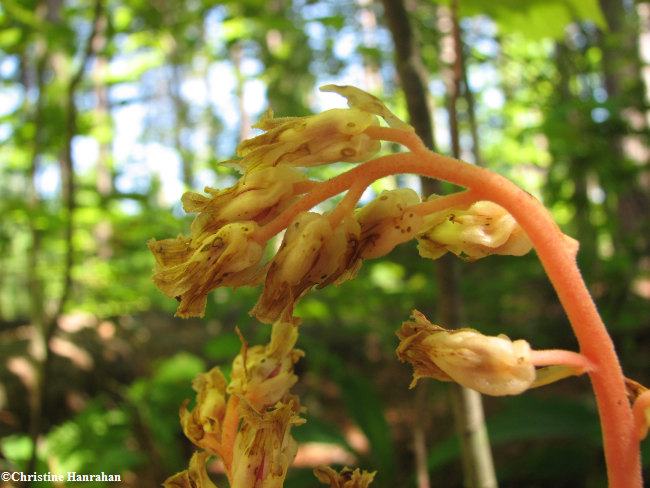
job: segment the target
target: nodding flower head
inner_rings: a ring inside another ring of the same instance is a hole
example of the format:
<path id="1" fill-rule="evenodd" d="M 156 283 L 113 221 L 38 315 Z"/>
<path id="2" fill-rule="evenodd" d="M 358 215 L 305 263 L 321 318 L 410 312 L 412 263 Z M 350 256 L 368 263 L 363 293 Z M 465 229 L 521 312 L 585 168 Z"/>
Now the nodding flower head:
<path id="1" fill-rule="evenodd" d="M 417 236 L 419 253 L 422 257 L 437 259 L 449 251 L 469 261 L 473 261 L 491 254 L 522 256 L 532 249 L 532 244 L 523 230 L 511 215 L 502 207 L 490 201 L 480 201 L 473 204 L 467 209 L 448 209 L 425 217 L 425 223 Z"/>
<path id="2" fill-rule="evenodd" d="M 400 342 L 397 351 L 398 357 L 403 361 L 412 362 L 414 369 L 412 388 L 420 377 L 431 377 L 444 381 L 452 381 L 485 394 L 497 396 L 518 394 L 529 388 L 536 379 L 535 368 L 530 359 L 531 353 L 530 345 L 524 340 L 511 341 L 506 335 L 486 336 L 473 329 L 448 330 L 431 323 L 419 311 L 413 311 L 412 322 L 404 322 L 402 328 L 397 332 Z"/>
<path id="3" fill-rule="evenodd" d="M 180 413 L 181 424 L 184 432 L 188 439 L 198 446 L 215 455 L 224 456 L 222 441 L 222 425 L 226 412 L 226 389 L 227 381 L 219 368 L 216 367 L 206 373 L 199 374 L 193 383 L 193 388 L 197 392 L 196 401 L 196 407 L 190 411 L 186 410 L 188 400 L 181 406 Z"/>
<path id="4" fill-rule="evenodd" d="M 168 296 L 177 298 L 180 302 L 176 315 L 182 317 L 203 316 L 207 301 L 206 295 L 211 291 L 222 286 L 234 287 L 259 284 L 256 280 L 256 272 L 265 247 L 252 239 L 253 232 L 258 228 L 258 224 L 252 221 L 224 225 L 215 234 L 204 234 L 198 239 L 186 238 L 182 235 L 175 239 L 167 239 L 160 241 L 150 240 L 148 244 L 156 259 L 153 278 L 154 282 L 159 289 Z"/>

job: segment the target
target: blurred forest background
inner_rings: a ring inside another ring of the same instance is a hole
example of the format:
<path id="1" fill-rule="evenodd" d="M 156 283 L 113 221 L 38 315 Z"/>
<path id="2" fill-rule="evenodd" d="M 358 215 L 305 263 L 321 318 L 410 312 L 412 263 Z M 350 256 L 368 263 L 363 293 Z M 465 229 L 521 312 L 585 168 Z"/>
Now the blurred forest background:
<path id="1" fill-rule="evenodd" d="M 650 2 L 629 0 L 329 0 L 187 0 L 0 0 L 0 470 L 122 474 L 123 486 L 158 486 L 166 477 L 186 467 L 193 448 L 181 433 L 177 411 L 184 398 L 194 398 L 190 380 L 217 363 L 227 368 L 241 346 L 233 329 L 238 324 L 250 344 L 266 342 L 271 329 L 248 316 L 258 289 L 218 290 L 210 295 L 204 320 L 173 319 L 176 303 L 159 293 L 150 280 L 153 261 L 145 242 L 188 232 L 192 217 L 184 215 L 179 201 L 184 190 L 232 186 L 236 176 L 217 162 L 233 158 L 235 147 L 268 105 L 280 116 L 303 115 L 345 104 L 342 98 L 316 90 L 325 83 L 352 84 L 377 95 L 407 121 L 410 85 L 400 81 L 413 66 L 429 95 L 434 148 L 505 174 L 546 203 L 566 233 L 580 240 L 580 266 L 612 335 L 628 377 L 650 384 L 650 179 L 649 164 Z M 462 464 L 447 384 L 428 382 L 424 389 L 407 390 L 412 369 L 395 358 L 395 331 L 415 307 L 435 318 L 452 298 L 461 304 L 459 324 L 528 340 L 536 348 L 578 348 L 565 316 L 533 252 L 522 258 L 496 256 L 474 263 L 457 262 L 458 292 L 450 299 L 430 263 L 420 259 L 413 243 L 399 247 L 386 259 L 367 261 L 355 281 L 309 294 L 297 308 L 303 323 L 298 345 L 307 355 L 299 364 L 297 391 L 308 408 L 306 424 L 292 431 L 303 446 L 285 486 L 318 487 L 310 469 L 313 463 L 345 464 L 380 471 L 372 487 L 415 486 L 414 439 L 424 445 L 432 486 L 463 486 Z M 483 398 L 498 478 L 502 487 L 606 487 L 599 426 L 588 378 L 574 378 L 515 398 Z M 403 184 L 420 188 L 418 178 L 403 177 L 376 182 L 373 192 Z M 645 479 L 650 479 L 648 440 L 644 442 Z M 335 170 L 316 169 L 314 175 L 326 178 Z M 407 25 L 392 10 L 408 12 Z M 226 486 L 213 465 L 218 486 Z M 394 48 L 408 40 L 407 52 Z"/>

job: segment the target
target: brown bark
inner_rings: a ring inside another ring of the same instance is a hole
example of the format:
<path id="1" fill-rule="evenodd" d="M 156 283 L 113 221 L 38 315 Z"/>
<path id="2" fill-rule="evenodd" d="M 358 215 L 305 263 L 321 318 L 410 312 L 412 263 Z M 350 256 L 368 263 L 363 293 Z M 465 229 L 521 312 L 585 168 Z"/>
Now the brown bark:
<path id="1" fill-rule="evenodd" d="M 435 150 L 432 111 L 430 107 L 427 86 L 428 75 L 423 65 L 418 42 L 414 33 L 405 4 L 402 0 L 383 0 L 386 17 L 394 41 L 396 65 L 406 98 L 410 121 L 418 135 L 429 149 Z M 454 398 L 454 409 L 460 413 L 456 418 L 466 463 L 466 486 L 474 488 L 496 487 L 496 483 L 487 433 L 484 423 L 480 394 L 460 388 Z M 437 303 L 440 319 L 445 327 L 456 328 L 462 325 L 462 310 L 458 268 L 453 260 L 443 258 L 435 262 L 435 274 L 439 292 Z M 416 426 L 414 435 L 418 488 L 426 488 L 430 485 L 426 463 L 426 446 L 421 426 Z M 458 76 L 451 88 L 449 112 L 455 158 L 460 152 L 455 106 L 460 80 L 463 74 L 462 65 L 457 64 Z M 441 193 L 440 181 L 422 178 L 422 188 L 424 194 Z M 417 418 L 426 418 L 425 404 L 422 400 L 426 393 L 416 392 Z M 459 29 L 456 21 L 455 28 L 459 39 Z"/>

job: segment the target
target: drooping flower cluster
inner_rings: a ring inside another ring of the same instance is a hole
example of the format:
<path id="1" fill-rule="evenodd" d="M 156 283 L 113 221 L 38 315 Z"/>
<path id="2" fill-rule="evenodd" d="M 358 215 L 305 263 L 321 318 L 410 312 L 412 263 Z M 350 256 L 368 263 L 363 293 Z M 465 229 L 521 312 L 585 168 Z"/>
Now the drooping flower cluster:
<path id="1" fill-rule="evenodd" d="M 208 294 L 217 287 L 264 286 L 251 313 L 264 323 L 274 323 L 269 345 L 249 347 L 244 340 L 228 381 L 217 367 L 195 379 L 196 405 L 189 411 L 185 402 L 180 409 L 181 423 L 186 436 L 201 449 L 190 461 L 190 468 L 167 480 L 166 488 L 213 487 L 204 466 L 211 454 L 222 459 L 231 485 L 238 488 L 280 488 L 297 448 L 290 429 L 302 422 L 300 400 L 288 392 L 297 379 L 292 368 L 303 353 L 295 349 L 299 320 L 294 313 L 296 303 L 312 289 L 354 280 L 364 260 L 383 256 L 400 244 L 416 239 L 421 257 L 436 259 L 449 252 L 469 261 L 493 254 L 523 255 L 533 247 L 525 232 L 505 209 L 490 201 L 471 201 L 464 206 L 432 207 L 413 190 L 406 188 L 384 191 L 361 208 L 354 208 L 368 182 L 335 178 L 327 182 L 310 179 L 302 169 L 337 162 L 372 164 L 382 146 L 376 135 L 381 119 L 392 128 L 409 135 L 414 129 L 400 120 L 376 98 L 354 87 L 328 85 L 321 90 L 336 92 L 348 99 L 349 109 L 333 109 L 314 116 L 277 118 L 268 110 L 255 127 L 264 133 L 240 143 L 237 149 L 237 159 L 227 162 L 241 171 L 241 177 L 233 186 L 220 190 L 205 187 L 206 195 L 189 192 L 182 197 L 184 211 L 197 214 L 187 236 L 180 234 L 176 239 L 151 240 L 148 245 L 156 260 L 153 281 L 164 294 L 180 301 L 176 315 L 183 317 L 204 315 Z M 530 360 L 531 348 L 525 341 L 511 341 L 505 336 L 487 337 L 472 329 L 449 331 L 430 323 L 416 311 L 413 322 L 405 322 L 400 332 L 399 358 L 412 362 L 415 369 L 412 386 L 423 375 L 458 383 L 492 395 L 516 394 L 536 384 L 536 368 Z M 375 474 L 345 468 L 340 472 L 324 467 L 315 469 L 316 478 L 334 488 L 367 488 Z M 318 213 L 313 207 L 346 189 L 350 192 L 332 212 Z M 572 369 L 546 372 L 546 382 L 578 372 Z M 268 240 L 284 230 L 280 245 L 271 254 Z"/>
<path id="2" fill-rule="evenodd" d="M 218 456 L 223 461 L 231 486 L 258 488 L 281 487 L 288 468 L 296 454 L 297 444 L 290 434 L 291 428 L 305 421 L 299 417 L 301 409 L 299 398 L 289 392 L 297 380 L 293 367 L 303 352 L 294 348 L 298 333 L 295 325 L 279 322 L 273 325 L 271 339 L 268 345 L 250 347 L 243 341 L 242 350 L 234 360 L 229 383 L 218 367 L 198 376 L 193 385 L 197 392 L 196 405 L 191 411 L 187 409 L 187 400 L 180 408 L 181 425 L 187 437 L 203 451 L 195 455 L 188 471 L 182 472 L 167 480 L 166 488 L 202 486 L 206 488 L 213 486 L 205 474 L 205 462 L 210 455 Z"/>
<path id="3" fill-rule="evenodd" d="M 376 211 L 370 217 L 347 215 L 339 222 L 330 221 L 319 214 L 304 211 L 290 221 L 279 253 L 270 262 L 262 263 L 267 239 L 258 238 L 260 228 L 277 218 L 303 195 L 320 183 L 309 179 L 299 168 L 338 162 L 360 162 L 373 157 L 380 150 L 380 143 L 363 132 L 369 127 L 378 125 L 380 116 L 390 125 L 405 130 L 413 130 L 391 113 L 378 99 L 356 88 L 330 85 L 322 89 L 339 93 L 348 99 L 349 109 L 334 109 L 309 117 L 274 118 L 269 110 L 256 127 L 266 132 L 240 144 L 237 149 L 238 159 L 229 162 L 244 173 L 234 186 L 221 190 L 205 188 L 206 196 L 188 191 L 182 198 L 184 211 L 198 214 L 192 224 L 190 236 L 179 235 L 176 239 L 152 240 L 148 244 L 155 257 L 154 282 L 162 292 L 180 302 L 176 315 L 186 317 L 204 315 L 207 293 L 218 287 L 254 286 L 265 283 L 265 291 L 254 311 L 263 321 L 273 323 L 284 312 L 284 319 L 291 320 L 294 302 L 313 285 L 337 284 L 354 277 L 364 255 L 359 251 L 359 242 L 363 239 L 367 255 L 379 255 L 374 247 L 392 248 L 377 230 L 383 215 Z M 385 225 L 401 218 L 399 211 L 385 215 Z M 407 238 L 414 237 L 414 225 Z"/>

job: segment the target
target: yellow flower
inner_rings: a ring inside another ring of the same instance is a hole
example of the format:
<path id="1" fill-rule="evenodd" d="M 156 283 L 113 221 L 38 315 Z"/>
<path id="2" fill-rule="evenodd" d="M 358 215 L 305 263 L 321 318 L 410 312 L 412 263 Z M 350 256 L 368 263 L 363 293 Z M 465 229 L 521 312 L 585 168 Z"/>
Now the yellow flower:
<path id="1" fill-rule="evenodd" d="M 221 191 L 206 187 L 205 191 L 210 197 L 187 191 L 182 197 L 183 207 L 186 213 L 200 212 L 191 226 L 191 235 L 196 239 L 206 233 L 215 233 L 224 225 L 231 222 L 254 221 L 260 225 L 264 225 L 278 215 L 297 198 L 294 185 L 308 179 L 304 173 L 292 166 L 284 165 L 273 167 L 268 167 L 243 175 L 235 185 Z"/>
<path id="2" fill-rule="evenodd" d="M 330 488 L 367 488 L 373 480 L 376 472 L 360 471 L 358 468 L 354 470 L 344 467 L 339 473 L 327 466 L 320 466 L 314 469 L 314 473 L 318 480 L 325 484 L 329 484 Z"/>
<path id="3" fill-rule="evenodd" d="M 250 347 L 243 341 L 242 352 L 234 359 L 231 374 L 231 380 L 227 389 L 228 394 L 246 398 L 253 408 L 260 411 L 279 402 L 288 400 L 289 389 L 297 382 L 297 377 L 294 373 L 294 365 L 305 353 L 294 348 L 298 335 L 297 327 L 290 323 L 282 322 L 277 322 L 273 325 L 270 344 Z"/>
<path id="4" fill-rule="evenodd" d="M 361 235 L 359 249 L 359 256 L 364 259 L 382 256 L 388 253 L 398 244 L 409 241 L 415 236 L 423 222 L 423 218 L 418 214 L 406 209 L 421 202 L 420 198 L 414 190 L 406 188 L 396 189 L 397 190 L 384 191 L 375 199 L 360 209 L 355 216 L 361 227 Z"/>
<path id="5" fill-rule="evenodd" d="M 333 229 L 327 217 L 316 213 L 302 212 L 289 225 L 279 250 L 269 266 L 263 291 L 257 303 L 251 312 L 262 322 L 271 323 L 280 317 L 284 321 L 298 321 L 293 316 L 293 309 L 296 302 L 316 284 L 330 282 L 329 278 L 336 279 L 343 279 L 342 263 L 350 263 L 349 245 L 350 233 L 355 230 L 343 223 Z"/>
<path id="6" fill-rule="evenodd" d="M 189 440 L 206 451 L 221 458 L 229 479 L 243 475 L 248 469 L 237 462 L 247 463 L 246 459 L 256 456 L 252 444 L 262 442 L 264 449 L 269 449 L 268 441 L 276 447 L 281 444 L 270 442 L 279 427 L 288 437 L 288 429 L 292 426 L 303 422 L 297 416 L 301 410 L 299 398 L 289 392 L 297 380 L 294 370 L 295 363 L 303 356 L 303 352 L 293 348 L 298 336 L 297 327 L 289 323 L 276 322 L 272 328 L 270 341 L 267 345 L 250 347 L 242 337 L 242 350 L 234 360 L 229 384 L 218 367 L 197 376 L 192 386 L 197 391 L 196 405 L 191 411 L 187 410 L 187 400 L 181 405 L 180 414 L 182 428 Z M 289 443 L 281 451 L 292 456 L 293 440 L 288 438 L 284 442 Z M 260 435 L 262 440 L 257 439 L 255 429 L 267 429 Z M 277 456 L 269 451 L 268 459 Z M 232 484 L 230 486 L 254 486 Z"/>
<path id="7" fill-rule="evenodd" d="M 269 108 L 255 128 L 268 129 L 264 134 L 244 141 L 237 146 L 237 156 L 242 158 L 233 162 L 248 171 L 258 168 L 286 164 L 301 167 L 308 167 L 337 162 L 358 162 L 371 158 L 379 151 L 381 144 L 362 132 L 371 125 L 379 125 L 373 114 L 356 109 L 331 109 L 316 115 L 297 118 L 280 119 L 279 123 L 273 122 L 273 113 Z"/>
<path id="8" fill-rule="evenodd" d="M 255 410 L 248 402 L 243 402 L 240 406 L 242 424 L 235 440 L 231 486 L 239 488 L 282 488 L 289 467 L 295 457 L 297 450 L 297 443 L 290 434 L 291 427 L 304 423 L 304 419 L 298 418 L 293 402 L 285 403 L 278 403 L 271 408 L 267 408 L 262 411 Z"/>
<path id="9" fill-rule="evenodd" d="M 207 300 L 206 296 L 210 291 L 222 286 L 234 287 L 259 284 L 256 272 L 264 251 L 264 246 L 250 238 L 258 226 L 256 222 L 227 223 L 214 234 L 205 234 L 202 239 L 186 238 L 182 235 L 175 239 L 166 239 L 161 241 L 151 240 L 148 244 L 156 259 L 153 278 L 155 284 L 167 296 L 177 298 L 180 302 L 176 315 L 182 317 L 203 316 Z"/>
<path id="10" fill-rule="evenodd" d="M 327 85 L 321 88 L 322 91 L 337 92 L 348 99 L 349 109 L 332 109 L 309 117 L 291 117 L 275 119 L 271 110 L 267 110 L 258 124 L 253 127 L 265 130 L 263 134 L 240 143 L 237 149 L 237 156 L 242 159 L 233 162 L 248 171 L 255 168 L 288 164 L 301 167 L 308 167 L 337 162 L 360 162 L 371 158 L 381 149 L 381 142 L 372 139 L 363 132 L 368 128 L 379 124 L 377 116 L 384 118 L 391 126 L 412 131 L 411 127 L 400 120 L 378 99 L 354 87 L 346 86 Z"/>
<path id="11" fill-rule="evenodd" d="M 449 251 L 469 261 L 473 261 L 491 254 L 522 256 L 531 250 L 532 244 L 523 230 L 515 220 L 504 208 L 490 201 L 480 201 L 471 205 L 467 210 L 457 209 L 450 209 L 427 216 L 424 224 L 417 236 L 419 253 L 424 258 L 437 259 Z"/>
<path id="12" fill-rule="evenodd" d="M 197 392 L 196 401 L 196 407 L 191 411 L 187 411 L 187 400 L 182 405 L 180 411 L 181 424 L 184 432 L 188 439 L 198 446 L 213 454 L 223 458 L 227 456 L 222 445 L 222 425 L 226 412 L 226 380 L 219 368 L 215 367 L 208 372 L 198 375 L 193 384 L 193 388 Z"/>
<path id="13" fill-rule="evenodd" d="M 530 361 L 531 351 L 530 345 L 524 340 L 511 341 L 506 335 L 486 336 L 473 329 L 448 330 L 430 323 L 420 312 L 414 311 L 412 315 L 413 322 L 404 322 L 397 334 L 400 340 L 397 353 L 401 361 L 412 362 L 414 369 L 412 388 L 420 377 L 431 377 L 444 381 L 453 381 L 482 393 L 497 396 L 518 394 L 531 387 L 536 378 L 535 367 Z"/>
<path id="14" fill-rule="evenodd" d="M 192 456 L 188 470 L 185 470 L 174 475 L 167 479 L 163 484 L 163 488 L 217 488 L 215 484 L 210 480 L 206 470 L 206 460 L 210 457 L 210 453 L 197 451 Z"/>

